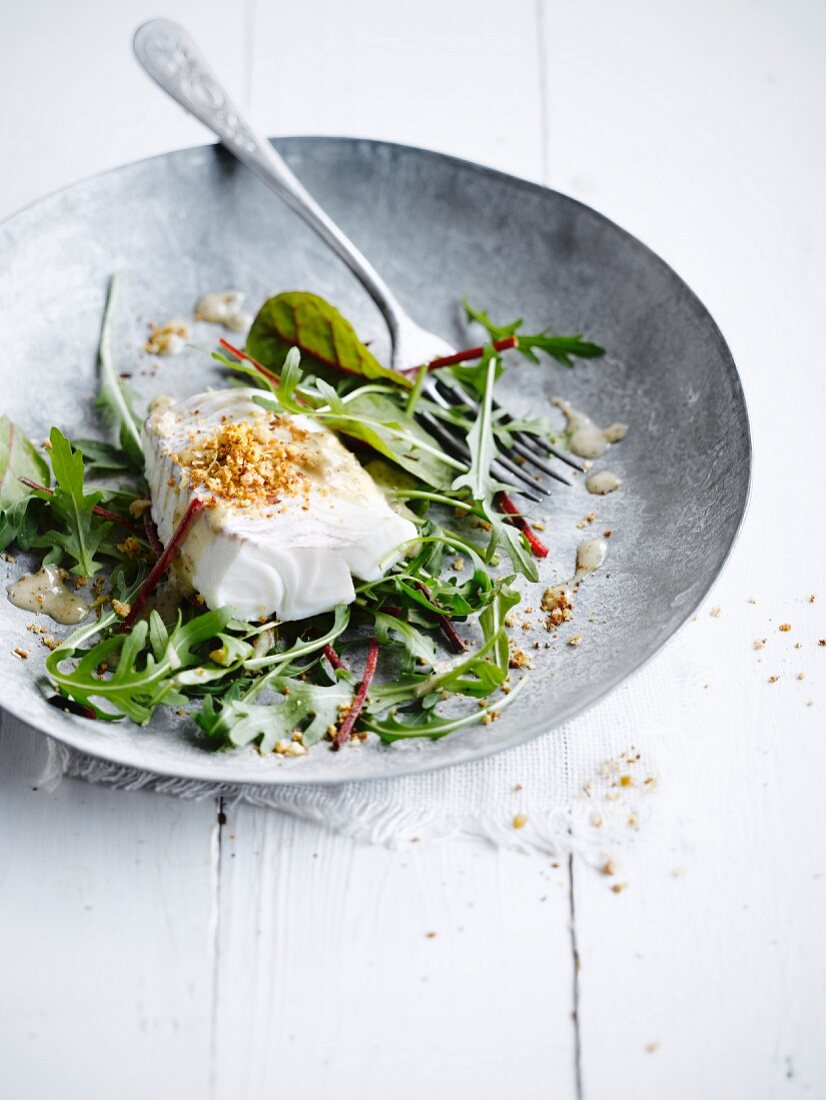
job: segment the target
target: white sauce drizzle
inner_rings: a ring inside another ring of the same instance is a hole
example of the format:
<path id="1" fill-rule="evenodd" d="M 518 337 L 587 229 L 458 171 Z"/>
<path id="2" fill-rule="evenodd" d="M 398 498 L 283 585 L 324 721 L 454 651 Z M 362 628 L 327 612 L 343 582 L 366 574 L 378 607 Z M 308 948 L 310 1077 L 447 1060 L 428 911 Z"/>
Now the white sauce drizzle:
<path id="1" fill-rule="evenodd" d="M 90 612 L 88 604 L 65 585 L 62 579 L 61 571 L 56 565 L 46 565 L 39 572 L 26 575 L 8 588 L 8 598 L 13 605 L 23 610 L 47 614 L 56 622 L 66 625 L 75 625 L 84 621 Z"/>
<path id="2" fill-rule="evenodd" d="M 607 541 L 598 537 L 583 541 L 577 548 L 575 573 L 573 577 L 566 581 L 548 588 L 544 594 L 542 603 L 543 609 L 551 610 L 558 606 L 571 607 L 571 596 L 580 585 L 586 576 L 598 570 L 605 562 L 608 550 Z"/>
<path id="3" fill-rule="evenodd" d="M 616 491 L 622 484 L 622 480 L 610 470 L 601 470 L 590 475 L 586 480 L 585 484 L 589 493 L 597 495 L 604 495 Z"/>
<path id="4" fill-rule="evenodd" d="M 580 582 L 584 576 L 597 570 L 604 564 L 607 556 L 608 546 L 605 539 L 598 537 L 581 542 L 577 548 L 575 582 Z"/>
<path id="5" fill-rule="evenodd" d="M 242 310 L 245 294 L 237 290 L 208 292 L 200 298 L 195 307 L 195 319 L 222 325 L 233 332 L 246 332 L 252 324 L 252 315 Z"/>
<path id="6" fill-rule="evenodd" d="M 581 457 L 592 459 L 602 456 L 608 448 L 609 444 L 621 441 L 628 432 L 627 424 L 615 423 L 604 429 L 598 427 L 587 415 L 572 407 L 570 403 L 560 398 L 553 398 L 553 404 L 562 410 L 566 418 L 568 432 L 570 433 L 570 448 L 573 453 Z"/>

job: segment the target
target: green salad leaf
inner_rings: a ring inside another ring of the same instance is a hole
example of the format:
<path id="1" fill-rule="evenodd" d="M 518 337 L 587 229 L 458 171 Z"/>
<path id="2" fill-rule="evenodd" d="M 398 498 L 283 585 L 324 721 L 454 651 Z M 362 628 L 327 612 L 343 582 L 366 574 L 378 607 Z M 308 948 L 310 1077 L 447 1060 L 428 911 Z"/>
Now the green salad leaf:
<path id="1" fill-rule="evenodd" d="M 111 523 L 96 516 L 93 510 L 103 497 L 100 490 L 84 493 L 84 466 L 81 452 L 73 449 L 68 440 L 57 428 L 52 428 L 50 435 L 52 469 L 55 477 L 55 490 L 53 495 L 45 497 L 49 504 L 51 514 L 61 525 L 49 533 L 49 543 L 71 560 L 70 571 L 82 577 L 92 577 L 101 567 L 101 563 L 94 558 L 111 527 Z"/>
<path id="2" fill-rule="evenodd" d="M 379 642 L 383 645 L 388 645 L 393 641 L 398 641 L 412 658 L 424 665 L 432 667 L 436 660 L 436 645 L 434 640 L 429 634 L 413 625 L 409 620 L 389 614 L 380 610 L 376 610 L 372 613 Z"/>
<path id="3" fill-rule="evenodd" d="M 61 667 L 68 658 L 78 658 L 78 650 L 67 645 L 59 648 L 47 657 L 46 668 L 53 682 L 61 693 L 95 710 L 98 717 L 112 719 L 124 714 L 140 724 L 146 724 L 159 704 L 172 698 L 178 701 L 180 684 L 179 675 L 184 669 L 207 663 L 197 650 L 201 644 L 217 637 L 232 617 L 227 610 L 208 611 L 183 624 L 180 616 L 172 631 L 168 632 L 156 610 L 151 613 L 149 621 L 140 619 L 128 633 L 117 632 L 84 651 L 80 651 L 76 666 L 67 672 Z"/>
<path id="4" fill-rule="evenodd" d="M 364 444 L 429 486 L 438 489 L 447 489 L 458 472 L 466 469 L 465 464 L 446 453 L 439 443 L 412 417 L 408 416 L 401 407 L 381 386 L 363 386 L 342 397 L 321 380 L 317 380 L 317 386 L 311 391 L 302 388 L 301 394 L 306 402 L 298 410 L 317 419 L 327 427 L 349 438 Z M 290 410 L 278 388 L 269 396 L 262 396 L 255 401 L 263 407 Z"/>
<path id="5" fill-rule="evenodd" d="M 372 387 L 363 387 L 344 398 L 342 409 L 327 416 L 324 423 L 342 434 L 365 443 L 380 454 L 434 489 L 447 488 L 455 477 L 457 469 L 464 470 L 464 464 L 445 453 L 444 448 L 388 395 Z"/>
<path id="6" fill-rule="evenodd" d="M 374 713 L 411 702 L 418 702 L 437 692 L 448 692 L 482 698 L 488 695 L 503 684 L 508 674 L 508 642 L 504 619 L 508 611 L 519 602 L 519 594 L 504 582 L 497 588 L 495 597 L 478 619 L 483 633 L 483 644 L 473 651 L 450 662 L 443 668 L 428 675 L 409 675 L 371 689 L 369 713 Z"/>
<path id="7" fill-rule="evenodd" d="M 22 483 L 20 479 L 25 478 L 45 486 L 50 484 L 48 465 L 18 426 L 5 415 L 0 418 L 0 551 L 15 541 L 26 546 L 34 533 L 34 524 L 29 507 L 37 495 L 32 489 Z"/>
<path id="8" fill-rule="evenodd" d="M 501 547 L 508 554 L 513 568 L 530 581 L 535 582 L 539 579 L 537 567 L 526 539 L 518 528 L 507 522 L 506 517 L 490 504 L 486 512 L 491 528 L 491 536 L 487 551 L 488 561 L 492 558 L 496 550 Z"/>
<path id="9" fill-rule="evenodd" d="M 555 334 L 550 326 L 536 334 L 525 334 L 520 331 L 525 321 L 521 318 L 503 327 L 492 322 L 487 311 L 474 309 L 466 299 L 462 302 L 465 309 L 467 320 L 477 322 L 485 328 L 492 342 L 516 335 L 517 341 L 516 349 L 530 362 L 538 364 L 539 360 L 535 350 L 540 350 L 554 359 L 562 365 L 568 367 L 574 367 L 573 358 L 598 358 L 604 356 L 605 349 L 594 343 L 583 340 L 582 335 L 563 335 Z"/>
<path id="10" fill-rule="evenodd" d="M 353 695 L 352 686 L 343 680 L 333 685 L 321 686 L 294 678 L 285 677 L 272 680 L 269 685 L 279 693 L 271 703 L 255 703 L 243 698 L 217 702 L 210 696 L 206 697 L 196 720 L 207 739 L 221 746 L 241 747 L 257 741 L 260 753 L 271 753 L 280 739 L 290 741 L 296 731 L 301 732 L 304 746 L 309 747 L 323 739 L 326 732 L 338 722 L 341 710 L 349 704 Z"/>
<path id="11" fill-rule="evenodd" d="M 71 441 L 74 448 L 82 453 L 86 477 L 111 477 L 129 473 L 133 468 L 131 462 L 127 459 L 119 445 L 97 440 L 85 438 L 78 438 Z"/>
<path id="12" fill-rule="evenodd" d="M 350 608 L 346 605 L 340 605 L 335 608 L 332 624 L 326 632 L 306 639 L 299 636 L 292 644 L 284 647 L 277 647 L 269 654 L 251 657 L 244 662 L 244 668 L 248 670 L 260 671 L 265 669 L 270 673 L 282 671 L 288 665 L 299 659 L 316 653 L 326 645 L 335 641 L 346 630 L 350 617 Z"/>
<path id="13" fill-rule="evenodd" d="M 486 371 L 486 383 L 483 390 L 483 398 L 480 410 L 468 434 L 467 439 L 471 454 L 471 465 L 469 470 L 454 480 L 452 487 L 456 491 L 464 487 L 469 489 L 474 500 L 483 501 L 490 498 L 504 486 L 491 475 L 491 467 L 498 454 L 493 429 L 493 390 L 498 358 L 489 346 L 484 353 L 484 360 Z"/>
<path id="14" fill-rule="evenodd" d="M 402 739 L 419 738 L 439 739 L 461 728 L 478 723 L 488 716 L 494 717 L 512 703 L 527 683 L 527 678 L 523 678 L 513 688 L 510 693 L 477 709 L 459 716 L 444 716 L 432 709 L 423 709 L 412 713 L 399 710 L 380 716 L 368 714 L 360 720 L 364 729 L 374 733 L 385 743 L 389 744 Z"/>
<path id="15" fill-rule="evenodd" d="M 369 380 L 382 380 L 404 389 L 412 389 L 412 382 L 404 376 L 382 365 L 358 337 L 352 325 L 333 306 L 318 295 L 302 291 L 291 291 L 278 294 L 265 302 L 254 320 L 247 339 L 247 352 L 273 371 L 280 369 L 290 349 L 295 346 L 300 350 L 305 363 L 322 376 L 329 379 L 329 369 Z"/>
<path id="16" fill-rule="evenodd" d="M 116 273 L 111 278 L 102 324 L 98 352 L 99 374 L 99 392 L 96 404 L 112 422 L 117 434 L 121 449 L 133 465 L 142 472 L 144 458 L 140 432 L 140 421 L 134 409 L 134 396 L 118 374 L 115 363 L 113 327 L 119 292 L 120 275 Z"/>

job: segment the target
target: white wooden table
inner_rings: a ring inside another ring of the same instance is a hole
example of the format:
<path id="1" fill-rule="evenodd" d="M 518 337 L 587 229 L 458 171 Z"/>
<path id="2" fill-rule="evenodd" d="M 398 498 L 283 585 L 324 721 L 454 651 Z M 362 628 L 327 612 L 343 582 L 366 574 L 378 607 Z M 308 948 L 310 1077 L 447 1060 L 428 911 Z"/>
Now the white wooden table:
<path id="1" fill-rule="evenodd" d="M 591 0 L 587 5 L 551 0 L 303 0 L 299 2 L 168 0 L 164 13 L 187 24 L 267 131 L 368 135 L 435 147 L 547 183 L 598 207 L 661 252 L 702 296 L 727 336 L 747 387 L 757 451 L 751 512 L 733 558 L 707 606 L 645 673 L 624 688 L 641 712 L 635 743 L 656 755 L 660 785 L 633 846 L 617 852 L 624 892 L 576 858 L 561 864 L 460 840 L 431 847 L 370 848 L 270 813 L 241 807 L 219 826 L 216 804 L 112 792 L 68 780 L 52 795 L 34 789 L 44 753 L 39 736 L 6 718 L 0 739 L 0 1095 L 10 1098 L 282 1097 L 311 1098 L 653 1098 L 826 1096 L 824 903 L 826 899 L 826 648 L 824 460 L 826 233 L 824 126 L 826 8 L 820 0 Z M 155 12 L 136 0 L 27 0 L 3 12 L 0 211 L 5 214 L 64 183 L 134 158 L 205 140 L 202 130 L 152 89 L 130 58 L 130 31 Z"/>

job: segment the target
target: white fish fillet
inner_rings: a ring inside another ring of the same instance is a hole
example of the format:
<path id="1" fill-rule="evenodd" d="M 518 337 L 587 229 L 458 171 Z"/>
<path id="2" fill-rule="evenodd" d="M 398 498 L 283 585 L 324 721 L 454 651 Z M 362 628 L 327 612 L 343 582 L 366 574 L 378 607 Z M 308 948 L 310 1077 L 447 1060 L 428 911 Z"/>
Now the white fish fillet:
<path id="1" fill-rule="evenodd" d="M 283 621 L 303 619 L 355 599 L 352 577 L 373 581 L 404 552 L 391 553 L 416 537 L 415 525 L 392 510 L 376 484 L 334 434 L 307 416 L 276 417 L 252 402 L 259 389 L 236 388 L 195 395 L 181 402 L 161 397 L 154 404 L 142 431 L 154 521 L 165 545 L 194 496 L 209 505 L 194 522 L 176 563 L 176 573 L 203 597 L 209 608 L 231 607 L 237 617 L 250 620 L 274 616 Z M 301 479 L 302 492 L 279 495 L 278 499 L 242 506 L 231 499 L 220 499 L 204 484 L 193 486 L 187 466 L 187 451 L 210 439 L 227 424 L 251 423 L 286 439 L 294 429 L 312 451 L 312 463 L 293 466 Z"/>

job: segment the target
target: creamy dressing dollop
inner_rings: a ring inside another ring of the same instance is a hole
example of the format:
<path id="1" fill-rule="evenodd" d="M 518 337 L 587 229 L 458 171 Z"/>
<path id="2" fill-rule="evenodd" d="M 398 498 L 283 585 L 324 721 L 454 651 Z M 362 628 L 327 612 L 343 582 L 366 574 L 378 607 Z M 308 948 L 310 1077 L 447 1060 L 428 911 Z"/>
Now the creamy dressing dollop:
<path id="1" fill-rule="evenodd" d="M 615 491 L 621 487 L 622 481 L 616 474 L 609 470 L 601 470 L 590 475 L 586 480 L 585 484 L 589 493 L 597 495 L 605 495 Z"/>
<path id="2" fill-rule="evenodd" d="M 570 607 L 570 597 L 586 577 L 600 568 L 606 560 L 608 549 L 607 541 L 599 536 L 582 542 L 577 546 L 575 574 L 569 580 L 549 587 L 544 594 L 542 602 L 543 609 L 550 610 L 561 604 Z"/>
<path id="3" fill-rule="evenodd" d="M 246 332 L 252 324 L 252 315 L 242 309 L 246 294 L 237 290 L 231 289 L 223 291 L 214 291 L 204 294 L 198 301 L 195 308 L 195 319 L 222 325 L 233 332 Z"/>
<path id="4" fill-rule="evenodd" d="M 574 408 L 568 401 L 558 397 L 553 399 L 553 404 L 561 410 L 565 416 L 569 435 L 569 445 L 572 452 L 583 458 L 594 459 L 603 455 L 611 444 L 621 441 L 627 433 L 629 427 L 621 422 L 614 423 L 603 429 L 599 427 L 584 413 Z"/>
<path id="5" fill-rule="evenodd" d="M 37 572 L 25 575 L 8 588 L 8 598 L 14 606 L 27 611 L 44 613 L 60 624 L 67 625 L 77 625 L 85 620 L 90 610 L 89 605 L 64 583 L 62 571 L 55 565 L 46 565 Z"/>

